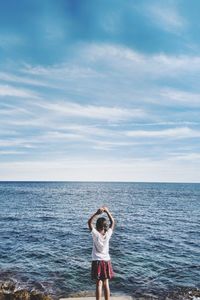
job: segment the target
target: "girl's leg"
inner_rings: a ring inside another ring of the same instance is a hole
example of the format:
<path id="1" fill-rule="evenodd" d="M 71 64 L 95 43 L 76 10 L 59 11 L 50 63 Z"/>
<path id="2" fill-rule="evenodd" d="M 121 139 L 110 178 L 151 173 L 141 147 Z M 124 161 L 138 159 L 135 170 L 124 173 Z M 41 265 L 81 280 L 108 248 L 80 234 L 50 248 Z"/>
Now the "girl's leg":
<path id="1" fill-rule="evenodd" d="M 109 283 L 109 279 L 106 279 L 103 281 L 104 293 L 105 300 L 110 300 L 110 292 Z"/>
<path id="2" fill-rule="evenodd" d="M 96 283 L 96 300 L 101 300 L 102 294 L 102 284 L 103 286 L 102 280 L 97 280 Z"/>

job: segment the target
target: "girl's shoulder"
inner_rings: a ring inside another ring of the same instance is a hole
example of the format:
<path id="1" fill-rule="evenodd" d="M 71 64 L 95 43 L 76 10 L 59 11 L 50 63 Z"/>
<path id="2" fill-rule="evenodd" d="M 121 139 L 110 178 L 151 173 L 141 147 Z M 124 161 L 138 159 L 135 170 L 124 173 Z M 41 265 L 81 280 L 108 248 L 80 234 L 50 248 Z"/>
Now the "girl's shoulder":
<path id="1" fill-rule="evenodd" d="M 106 235 L 110 238 L 111 237 L 113 233 L 113 229 L 111 228 L 110 227 L 106 233 Z"/>
<path id="2" fill-rule="evenodd" d="M 94 226 L 91 231 L 91 234 L 94 236 L 99 236 L 100 234 Z"/>

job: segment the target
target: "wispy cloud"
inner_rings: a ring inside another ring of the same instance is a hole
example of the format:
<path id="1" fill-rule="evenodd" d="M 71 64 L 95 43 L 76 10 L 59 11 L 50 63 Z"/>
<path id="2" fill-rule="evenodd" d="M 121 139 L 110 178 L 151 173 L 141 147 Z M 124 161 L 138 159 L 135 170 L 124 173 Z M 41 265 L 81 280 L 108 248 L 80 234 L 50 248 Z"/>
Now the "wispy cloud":
<path id="1" fill-rule="evenodd" d="M 143 138 L 141 137 L 150 138 L 171 138 L 176 139 L 189 138 L 195 138 L 200 137 L 200 131 L 194 130 L 191 129 L 187 127 L 182 127 L 184 128 L 175 128 L 162 130 L 152 131 L 137 130 L 133 131 L 127 131 L 126 134 L 127 136 L 134 137 L 138 137 Z"/>
<path id="2" fill-rule="evenodd" d="M 9 82 L 8 83 L 12 82 L 20 84 L 24 84 L 36 86 L 51 86 L 43 80 L 44 81 L 39 80 L 35 78 L 31 78 L 27 77 L 22 71 L 20 75 L 12 74 L 8 72 L 0 72 L 0 79 L 5 82 Z"/>
<path id="3" fill-rule="evenodd" d="M 120 141 L 101 141 L 96 140 L 95 142 L 94 140 L 94 144 L 93 149 L 108 150 L 114 149 L 122 147 L 132 147 L 139 144 L 139 143 L 128 141 L 124 142 L 119 140 Z"/>
<path id="4" fill-rule="evenodd" d="M 198 93 L 183 91 L 179 88 L 166 88 L 165 85 L 162 89 L 159 85 L 155 87 L 155 81 L 164 80 L 166 83 L 172 79 L 176 82 L 184 84 L 186 77 L 189 84 L 192 77 L 199 78 L 200 68 L 200 55 L 171 55 L 163 53 L 153 54 L 143 54 L 133 49 L 119 45 L 109 44 L 110 43 L 98 44 L 82 44 L 80 48 L 74 50 L 74 54 L 70 62 L 55 65 L 46 67 L 42 66 L 37 66 L 25 65 L 22 70 L 22 79 L 40 81 L 41 85 L 51 86 L 65 92 L 69 95 L 73 96 L 73 102 L 82 96 L 91 102 L 95 99 L 100 103 L 104 100 L 111 103 L 121 98 L 124 101 L 137 101 L 160 102 L 154 97 L 171 97 L 173 101 L 179 101 L 182 96 L 186 103 L 186 95 L 191 99 L 187 101 L 189 104 L 193 96 L 198 97 Z M 148 94 L 144 91 L 148 87 Z"/>
<path id="5" fill-rule="evenodd" d="M 108 120 L 113 121 L 122 120 L 130 118 L 140 118 L 145 116 L 145 112 L 141 109 L 128 109 L 117 107 L 102 106 L 86 105 L 88 104 L 83 105 L 71 102 L 63 102 L 65 101 L 58 103 L 40 103 L 38 104 L 41 108 L 46 109 L 65 116 L 83 117 L 83 118 Z"/>
<path id="6" fill-rule="evenodd" d="M 10 150 L 0 150 L 0 155 L 12 155 L 10 156 L 17 155 L 21 155 L 27 153 L 24 151 Z"/>
<path id="7" fill-rule="evenodd" d="M 64 80 L 70 77 L 71 78 L 77 79 L 77 77 L 79 78 L 96 77 L 100 76 L 100 73 L 96 70 L 88 66 L 83 66 L 75 64 L 74 59 L 73 58 L 72 64 L 66 62 L 66 63 L 57 64 L 49 66 L 44 66 L 40 65 L 36 66 L 33 66 L 29 64 L 24 64 L 24 65 L 21 69 L 22 73 L 32 75 L 39 76 L 45 78 L 50 78 L 54 77 L 54 79 L 60 79 Z"/>
<path id="8" fill-rule="evenodd" d="M 26 89 L 20 88 L 16 88 L 10 85 L 0 85 L 0 96 L 5 97 L 3 96 L 8 96 L 22 98 L 37 98 L 37 95 L 31 91 Z"/>
<path id="9" fill-rule="evenodd" d="M 169 102 L 169 101 L 175 105 L 181 105 L 181 104 L 192 107 L 199 107 L 200 105 L 200 93 L 196 93 L 192 92 L 184 91 L 176 89 L 168 88 L 169 89 L 165 89 L 161 90 L 160 95 L 160 96 L 164 98 Z"/>
<path id="10" fill-rule="evenodd" d="M 152 22 L 156 24 L 156 25 L 164 30 L 175 33 L 180 33 L 180 31 L 186 27 L 187 23 L 183 16 L 180 13 L 178 9 L 177 3 L 167 1 L 164 3 L 157 1 L 153 3 L 146 3 L 145 8 L 145 13 L 151 17 L 149 18 Z"/>
<path id="11" fill-rule="evenodd" d="M 59 86 L 59 80 L 72 83 L 72 80 L 103 79 L 107 78 L 110 81 L 118 78 L 122 79 L 123 78 L 135 80 L 139 77 L 140 79 L 150 75 L 154 78 L 162 76 L 163 77 L 169 76 L 171 77 L 175 77 L 181 74 L 184 75 L 189 72 L 200 72 L 200 55 L 183 54 L 177 55 L 162 53 L 150 54 L 146 54 L 139 52 L 132 48 L 108 43 L 96 43 L 86 44 L 87 43 L 81 44 L 81 48 L 74 49 L 74 54 L 70 62 L 45 67 L 38 65 L 39 66 L 24 65 L 21 71 L 25 74 L 25 79 L 27 75 L 29 75 L 38 77 L 45 82 L 45 79 L 51 80 L 52 79 L 56 80 L 56 84 Z M 96 65 L 101 63 L 101 69 Z"/>
<path id="12" fill-rule="evenodd" d="M 17 147 L 28 148 L 32 148 L 35 147 L 31 144 L 34 143 L 34 144 L 38 141 L 34 140 L 34 141 L 29 139 L 29 141 L 26 137 L 26 139 L 20 138 L 13 138 L 11 139 L 6 139 L 8 140 L 3 139 L 3 141 L 1 138 L 0 143 L 0 147 Z"/>
<path id="13" fill-rule="evenodd" d="M 167 75 L 174 76 L 178 74 L 188 72 L 188 71 L 193 72 L 200 70 L 200 55 L 188 55 L 184 54 L 177 55 L 161 53 L 151 54 L 147 54 L 141 53 L 135 50 L 126 47 L 118 46 L 111 44 L 93 44 L 83 46 L 81 53 L 82 57 L 92 62 L 96 62 L 101 61 L 105 63 L 105 66 L 113 67 L 114 71 L 115 70 L 122 68 L 122 74 L 126 68 L 126 75 L 129 76 L 130 74 L 138 76 L 139 74 L 143 74 L 143 76 L 150 73 L 155 76 L 161 75 L 163 77 Z M 172 72 L 176 72 L 175 74 Z"/>
<path id="14" fill-rule="evenodd" d="M 169 160 L 171 160 L 178 161 L 176 160 L 183 161 L 193 161 L 194 163 L 200 160 L 200 155 L 199 151 L 198 153 L 194 153 L 190 152 L 192 153 L 171 153 L 171 157 L 170 155 Z"/>
<path id="15" fill-rule="evenodd" d="M 45 142 L 45 141 L 50 142 L 53 140 L 55 144 L 58 140 L 60 140 L 65 143 L 67 140 L 67 142 L 77 140 L 85 140 L 85 136 L 75 133 L 69 132 L 51 131 L 50 131 L 45 134 L 39 137 L 38 140 Z"/>

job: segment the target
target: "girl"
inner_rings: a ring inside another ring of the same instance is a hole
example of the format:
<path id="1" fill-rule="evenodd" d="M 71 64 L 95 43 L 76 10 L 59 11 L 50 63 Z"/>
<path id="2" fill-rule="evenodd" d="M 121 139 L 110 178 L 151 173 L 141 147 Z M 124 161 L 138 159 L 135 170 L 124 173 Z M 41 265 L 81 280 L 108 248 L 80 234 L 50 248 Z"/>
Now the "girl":
<path id="1" fill-rule="evenodd" d="M 104 288 L 104 292 L 105 300 L 109 300 L 110 298 L 109 280 L 114 276 L 113 271 L 110 259 L 109 250 L 109 241 L 113 232 L 114 226 L 114 220 L 112 216 L 107 207 L 102 207 L 97 210 L 97 212 L 92 215 L 88 221 L 88 225 L 93 237 L 92 261 L 92 268 L 91 272 L 92 278 L 96 280 L 96 300 L 100 300 L 102 293 L 102 287 Z M 107 215 L 111 224 L 108 226 L 106 218 L 102 217 L 98 218 L 96 222 L 96 230 L 92 223 L 95 217 L 103 213 L 104 211 Z"/>

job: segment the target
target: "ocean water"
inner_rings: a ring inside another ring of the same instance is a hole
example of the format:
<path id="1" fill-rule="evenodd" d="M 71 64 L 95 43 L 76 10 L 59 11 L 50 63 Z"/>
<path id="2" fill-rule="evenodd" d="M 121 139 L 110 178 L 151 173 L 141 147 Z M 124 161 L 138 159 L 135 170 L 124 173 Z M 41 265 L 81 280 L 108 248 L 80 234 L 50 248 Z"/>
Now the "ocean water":
<path id="1" fill-rule="evenodd" d="M 11 280 L 15 281 L 18 288 L 35 289 L 46 292 L 57 298 L 81 291 L 94 291 L 95 285 L 90 276 L 92 241 L 91 235 L 87 227 L 87 220 L 98 207 L 105 205 L 109 207 L 116 221 L 116 227 L 110 242 L 110 253 L 115 274 L 115 278 L 110 282 L 111 292 L 128 294 L 133 296 L 148 294 L 160 296 L 175 290 L 200 288 L 200 184 L 126 183 L 64 182 L 0 182 L 0 281 Z"/>

